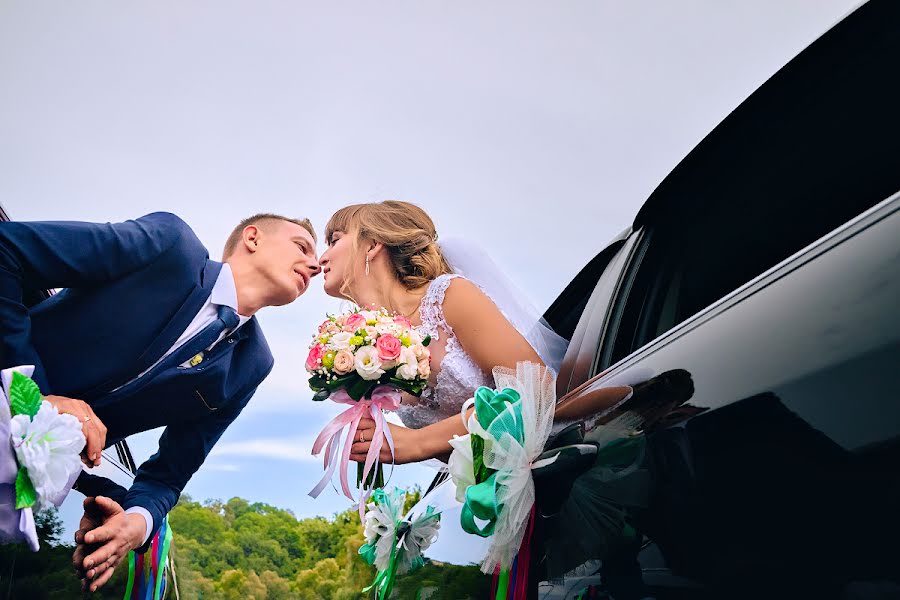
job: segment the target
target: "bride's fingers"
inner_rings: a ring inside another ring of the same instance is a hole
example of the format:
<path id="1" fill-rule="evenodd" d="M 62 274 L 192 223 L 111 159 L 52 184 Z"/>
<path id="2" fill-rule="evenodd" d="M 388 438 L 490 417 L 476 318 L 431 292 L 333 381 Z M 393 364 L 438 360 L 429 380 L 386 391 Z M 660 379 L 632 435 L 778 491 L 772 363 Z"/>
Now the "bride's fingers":
<path id="1" fill-rule="evenodd" d="M 379 458 L 380 462 L 385 464 L 389 464 L 394 462 L 394 458 L 391 454 L 389 450 L 385 449 L 381 450 Z M 360 463 L 364 463 L 367 459 L 367 455 L 364 451 L 363 453 L 351 453 L 350 458 L 351 461 Z"/>
<path id="2" fill-rule="evenodd" d="M 375 422 L 370 418 L 364 417 L 360 419 L 357 429 L 370 429 L 375 430 Z"/>

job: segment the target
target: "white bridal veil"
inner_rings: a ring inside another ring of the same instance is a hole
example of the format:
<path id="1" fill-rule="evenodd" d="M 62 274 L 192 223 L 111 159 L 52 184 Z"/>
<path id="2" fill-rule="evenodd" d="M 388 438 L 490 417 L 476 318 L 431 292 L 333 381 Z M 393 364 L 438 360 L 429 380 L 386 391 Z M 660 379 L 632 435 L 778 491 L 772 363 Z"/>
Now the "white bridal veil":
<path id="1" fill-rule="evenodd" d="M 511 281 L 483 248 L 470 240 L 459 238 L 449 238 L 438 242 L 441 251 L 454 273 L 459 274 L 479 286 L 492 300 L 515 328 L 524 336 L 547 366 L 558 372 L 567 347 L 568 342 L 552 330 L 538 311 L 519 288 Z"/>

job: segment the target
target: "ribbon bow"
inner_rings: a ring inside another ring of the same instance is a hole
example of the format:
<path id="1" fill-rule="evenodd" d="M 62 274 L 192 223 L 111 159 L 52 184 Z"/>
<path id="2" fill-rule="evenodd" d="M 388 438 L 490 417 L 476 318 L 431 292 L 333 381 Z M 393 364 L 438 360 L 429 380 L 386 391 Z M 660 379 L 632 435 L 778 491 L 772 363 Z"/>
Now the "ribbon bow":
<path id="1" fill-rule="evenodd" d="M 535 497 L 534 484 L 531 473 L 532 463 L 541 453 L 552 428 L 555 399 L 555 378 L 552 372 L 538 364 L 523 362 L 518 364 L 515 372 L 497 367 L 493 372 L 498 391 L 479 387 L 474 397 L 463 405 L 462 417 L 469 433 L 449 441 L 454 448 L 449 461 L 449 470 L 457 491 L 457 499 L 462 502 L 461 525 L 466 532 L 484 537 L 492 536 L 488 552 L 482 564 L 482 572 L 492 573 L 497 569 L 509 569 L 522 544 L 528 526 Z M 465 413 L 474 404 L 475 412 L 466 420 Z M 474 518 L 488 522 L 480 528 Z"/>
<path id="2" fill-rule="evenodd" d="M 408 515 L 404 517 L 403 512 L 407 496 L 403 490 L 395 488 L 389 494 L 380 488 L 374 491 L 365 516 L 365 531 L 366 543 L 359 549 L 359 553 L 367 563 L 376 567 L 378 571 L 372 584 L 362 590 L 365 594 L 374 588 L 376 600 L 389 598 L 393 589 L 396 576 L 411 572 L 424 565 L 423 553 L 436 539 L 440 524 L 440 513 L 435 510 L 433 506 L 427 506 L 425 512 L 417 516 Z"/>
<path id="3" fill-rule="evenodd" d="M 395 410 L 400 406 L 401 394 L 397 389 L 388 385 L 379 385 L 372 390 L 371 397 L 354 401 L 345 390 L 341 389 L 331 394 L 330 400 L 351 406 L 330 421 L 319 434 L 313 445 L 312 454 L 317 456 L 325 448 L 324 463 L 325 473 L 320 481 L 308 494 L 315 499 L 331 480 L 338 465 L 338 448 L 341 442 L 340 434 L 347 427 L 345 440 L 340 452 L 340 481 L 343 494 L 352 501 L 358 502 L 361 520 L 363 518 L 365 502 L 372 491 L 364 488 L 357 499 L 350 490 L 348 476 L 349 459 L 355 432 L 362 417 L 369 414 L 375 422 L 375 434 L 367 453 L 361 479 L 364 484 L 373 468 L 377 469 L 380 464 L 379 456 L 385 439 L 393 457 L 394 449 L 392 437 L 383 414 L 383 410 Z"/>

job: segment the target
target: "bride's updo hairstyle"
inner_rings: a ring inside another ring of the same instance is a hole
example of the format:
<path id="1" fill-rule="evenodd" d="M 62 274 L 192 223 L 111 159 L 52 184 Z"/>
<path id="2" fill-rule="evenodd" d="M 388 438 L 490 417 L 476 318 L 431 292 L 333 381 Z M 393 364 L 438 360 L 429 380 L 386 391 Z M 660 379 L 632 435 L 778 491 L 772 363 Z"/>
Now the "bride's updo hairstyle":
<path id="1" fill-rule="evenodd" d="M 325 234 L 326 242 L 330 244 L 334 233 L 338 231 L 354 236 L 351 257 L 359 254 L 359 246 L 362 241 L 369 240 L 383 244 L 400 281 L 405 288 L 412 290 L 426 285 L 440 275 L 452 272 L 437 243 L 437 235 L 433 221 L 420 207 L 408 202 L 390 200 L 381 202 L 349 205 L 336 211 L 327 224 Z M 349 275 L 342 286 L 342 292 L 350 285 Z"/>

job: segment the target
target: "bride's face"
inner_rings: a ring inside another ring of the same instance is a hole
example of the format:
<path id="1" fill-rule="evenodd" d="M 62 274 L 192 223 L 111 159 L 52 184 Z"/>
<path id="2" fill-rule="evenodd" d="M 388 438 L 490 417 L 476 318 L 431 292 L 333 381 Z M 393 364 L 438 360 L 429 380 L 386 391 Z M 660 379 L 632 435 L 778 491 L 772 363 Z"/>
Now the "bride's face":
<path id="1" fill-rule="evenodd" d="M 357 252 L 360 256 L 356 257 L 352 256 L 353 252 L 353 236 L 336 230 L 332 235 L 331 239 L 327 240 L 328 248 L 320 257 L 319 262 L 323 275 L 325 292 L 329 295 L 334 297 L 343 298 L 341 290 L 348 277 L 354 279 L 358 277 L 359 265 L 361 253 Z"/>

